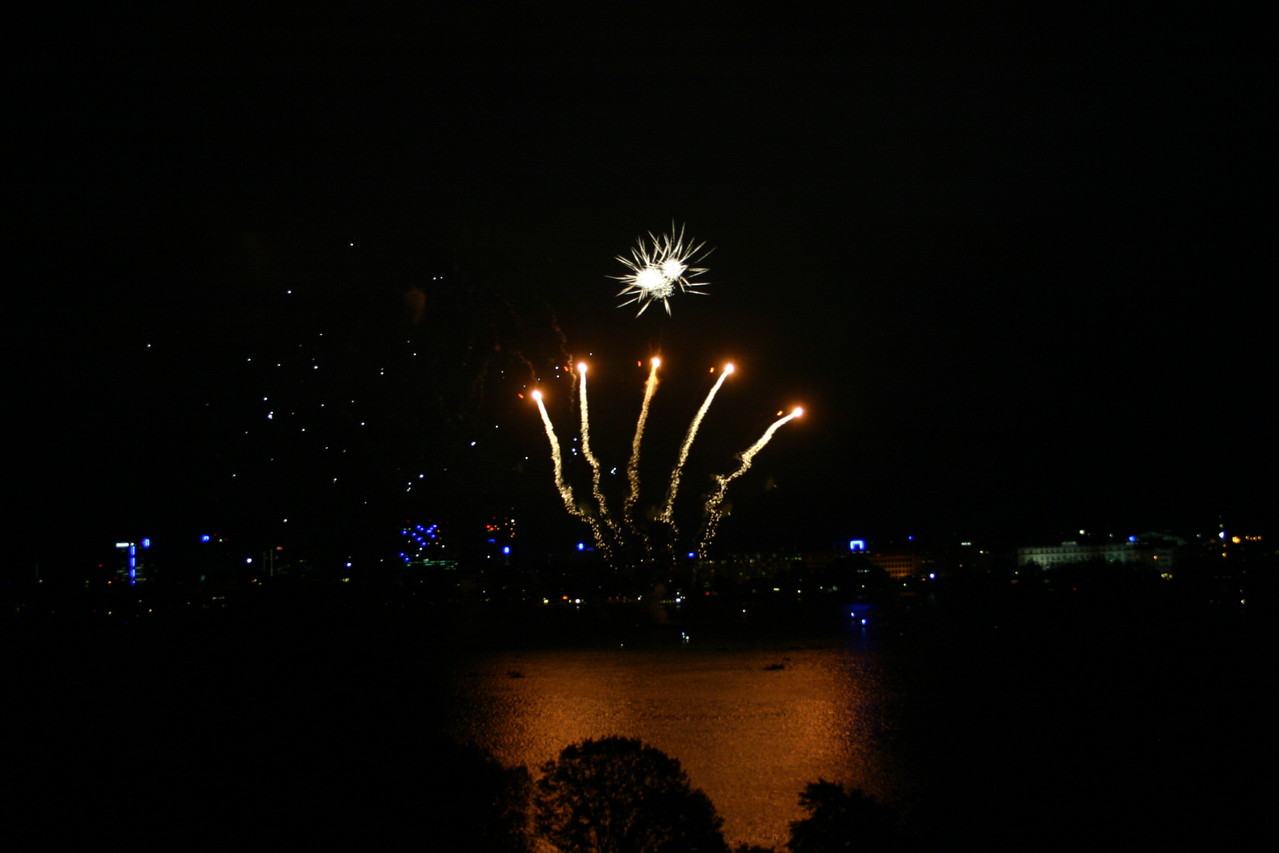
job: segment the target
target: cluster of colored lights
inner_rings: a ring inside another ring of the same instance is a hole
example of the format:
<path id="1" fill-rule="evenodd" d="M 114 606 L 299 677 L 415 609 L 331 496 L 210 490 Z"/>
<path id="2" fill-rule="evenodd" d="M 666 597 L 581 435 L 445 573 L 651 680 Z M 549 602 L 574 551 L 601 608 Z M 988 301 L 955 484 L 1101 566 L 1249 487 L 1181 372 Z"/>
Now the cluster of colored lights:
<path id="1" fill-rule="evenodd" d="M 412 556 L 407 552 L 401 552 L 399 556 L 406 563 L 411 563 L 415 558 L 420 558 L 423 551 L 435 549 L 441 549 L 445 547 L 440 535 L 439 524 L 424 525 L 419 523 L 402 529 L 402 535 L 415 546 L 415 552 Z"/>

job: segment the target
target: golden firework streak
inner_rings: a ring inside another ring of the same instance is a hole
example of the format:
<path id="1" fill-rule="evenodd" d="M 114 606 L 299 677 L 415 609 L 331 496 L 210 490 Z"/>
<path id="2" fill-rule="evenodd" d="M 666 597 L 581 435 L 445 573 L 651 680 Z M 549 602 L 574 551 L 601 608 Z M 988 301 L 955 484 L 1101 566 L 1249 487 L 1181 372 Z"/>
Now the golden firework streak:
<path id="1" fill-rule="evenodd" d="M 747 471 L 751 466 L 754 456 L 766 446 L 778 429 L 789 421 L 804 414 L 802 408 L 796 407 L 792 412 L 773 423 L 756 442 L 739 455 L 739 466 L 732 473 L 725 475 L 714 475 L 715 488 L 707 498 L 705 505 L 705 513 L 706 519 L 697 549 L 698 555 L 702 554 L 716 534 L 719 523 L 723 516 L 722 506 L 728 485 Z"/>
<path id="2" fill-rule="evenodd" d="M 718 391 L 728 377 L 736 370 L 731 362 L 724 366 L 723 371 L 692 420 L 680 447 L 677 459 L 670 476 L 670 481 L 664 504 L 659 513 L 659 519 L 674 529 L 673 510 L 683 468 L 698 430 Z"/>
<path id="3" fill-rule="evenodd" d="M 623 505 L 623 516 L 625 522 L 632 530 L 636 529 L 634 514 L 635 505 L 638 501 L 640 491 L 639 464 L 642 438 L 652 400 L 658 384 L 658 370 L 662 360 L 658 357 L 652 357 L 649 377 L 645 386 L 645 391 L 632 443 L 632 449 L 627 468 L 629 489 Z"/>

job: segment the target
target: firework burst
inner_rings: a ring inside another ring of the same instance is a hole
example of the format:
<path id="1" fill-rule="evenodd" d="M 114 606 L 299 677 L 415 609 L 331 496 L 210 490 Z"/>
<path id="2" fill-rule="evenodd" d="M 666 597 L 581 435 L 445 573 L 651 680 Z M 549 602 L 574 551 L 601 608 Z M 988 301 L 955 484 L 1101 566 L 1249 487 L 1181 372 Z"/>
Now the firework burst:
<path id="1" fill-rule="evenodd" d="M 774 422 L 756 442 L 736 456 L 736 466 L 731 472 L 712 476 L 712 487 L 702 506 L 702 526 L 695 540 L 683 544 L 675 511 L 681 482 L 695 439 L 719 391 L 736 368 L 726 362 L 688 425 L 672 466 L 647 512 L 639 512 L 642 496 L 640 461 L 646 426 L 658 387 L 658 374 L 663 361 L 654 355 L 651 361 L 626 464 L 626 489 L 621 495 L 610 496 L 602 472 L 617 473 L 597 456 L 592 440 L 586 362 L 579 362 L 573 373 L 581 453 L 590 476 L 589 498 L 584 488 L 575 499 L 565 468 L 565 459 L 540 390 L 531 392 L 539 411 L 550 447 L 555 485 L 567 511 L 590 526 L 596 547 L 611 565 L 674 562 L 676 553 L 687 553 L 688 545 L 695 545 L 700 556 L 711 544 L 727 511 L 724 505 L 729 485 L 744 474 L 780 427 L 801 414 L 800 408 Z M 684 229 L 673 224 L 669 233 L 640 239 L 628 256 L 617 256 L 629 272 L 613 278 L 625 283 L 618 296 L 626 298 L 619 307 L 636 304 L 640 315 L 654 302 L 661 302 L 669 315 L 671 297 L 679 293 L 700 293 L 706 282 L 695 280 L 708 269 L 697 265 L 708 255 L 703 243 L 685 237 Z"/>
<path id="2" fill-rule="evenodd" d="M 641 315 L 653 302 L 660 302 L 669 315 L 671 311 L 669 299 L 677 293 L 705 294 L 699 289 L 709 283 L 694 279 L 707 272 L 707 268 L 693 265 L 701 262 L 710 252 L 703 252 L 704 243 L 686 239 L 682 225 L 677 231 L 673 225 L 670 233 L 657 236 L 650 232 L 647 239 L 641 237 L 629 256 L 620 255 L 616 258 L 630 271 L 626 274 L 612 277 L 625 285 L 616 295 L 626 298 L 618 307 L 638 304 L 637 316 Z"/>

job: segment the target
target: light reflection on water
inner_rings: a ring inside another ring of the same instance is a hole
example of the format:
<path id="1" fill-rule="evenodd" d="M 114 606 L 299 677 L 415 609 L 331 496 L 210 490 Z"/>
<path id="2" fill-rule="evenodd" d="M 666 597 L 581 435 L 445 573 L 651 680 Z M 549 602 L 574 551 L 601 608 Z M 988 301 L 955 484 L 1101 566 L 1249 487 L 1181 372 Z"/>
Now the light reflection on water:
<path id="1" fill-rule="evenodd" d="M 788 836 L 788 823 L 801 817 L 797 796 L 806 783 L 822 778 L 860 787 L 882 798 L 891 796 L 897 780 L 883 735 L 891 726 L 886 717 L 889 698 L 878 653 L 869 649 L 815 648 L 776 650 L 681 647 L 653 650 L 568 650 L 491 653 L 465 663 L 454 681 L 454 703 L 449 716 L 453 736 L 486 748 L 507 765 L 526 765 L 532 772 L 571 742 L 614 734 L 636 737 L 679 759 L 693 784 L 706 792 L 724 819 L 724 833 L 731 846 L 744 842 L 780 848 Z"/>

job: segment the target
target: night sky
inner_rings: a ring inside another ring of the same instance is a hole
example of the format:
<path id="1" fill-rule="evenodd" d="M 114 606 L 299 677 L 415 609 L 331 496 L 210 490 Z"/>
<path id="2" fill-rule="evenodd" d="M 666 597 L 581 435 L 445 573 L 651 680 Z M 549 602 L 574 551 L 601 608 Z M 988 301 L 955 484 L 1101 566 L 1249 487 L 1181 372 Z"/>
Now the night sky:
<path id="1" fill-rule="evenodd" d="M 515 515 L 524 535 L 550 549 L 586 536 L 553 492 L 545 434 L 525 394 L 535 380 L 565 403 L 553 366 L 589 355 L 595 451 L 623 467 L 651 354 L 666 362 L 645 454 L 656 483 L 720 363 L 738 364 L 702 430 L 686 481 L 692 494 L 793 404 L 808 414 L 782 429 L 735 488 L 723 545 L 823 547 L 850 537 L 989 535 L 1052 540 L 1058 531 L 1208 530 L 1215 524 L 1273 533 L 1276 514 L 1273 168 L 1267 110 L 1274 84 L 1260 20 L 1213 5 L 1169 3 L 1120 14 L 994 4 L 866 3 L 823 15 L 782 5 L 760 13 L 643 7 L 633 15 L 421 9 L 393 14 L 320 11 L 112 11 L 28 21 L 16 89 L 18 110 L 8 349 L 11 477 L 20 561 L 69 566 L 121 538 L 220 532 L 244 542 L 343 551 L 389 547 L 402 521 L 441 519 L 462 539 L 488 516 Z M 674 221 L 710 248 L 707 296 L 677 295 L 671 313 L 617 308 L 618 254 Z M 562 440 L 575 434 L 571 411 L 551 403 Z"/>

